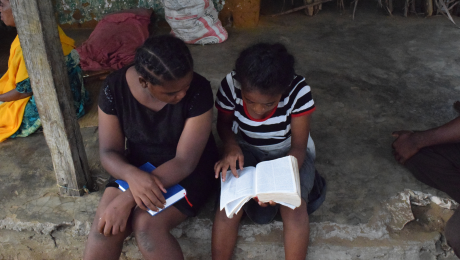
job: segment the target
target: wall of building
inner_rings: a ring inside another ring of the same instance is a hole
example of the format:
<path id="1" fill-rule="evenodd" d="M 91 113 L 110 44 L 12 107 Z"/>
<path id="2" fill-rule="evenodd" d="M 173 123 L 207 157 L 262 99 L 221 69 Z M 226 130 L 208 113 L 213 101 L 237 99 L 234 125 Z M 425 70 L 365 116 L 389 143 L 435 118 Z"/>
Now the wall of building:
<path id="1" fill-rule="evenodd" d="M 164 0 L 55 0 L 55 3 L 59 24 L 69 24 L 82 23 L 100 20 L 106 14 L 122 10 L 136 8 L 143 8 L 152 9 L 161 17 L 164 12 L 162 1 Z M 212 0 L 212 1 L 219 12 L 222 8 L 225 0 Z M 183 0 L 167 0 L 170 1 L 185 1 Z M 198 0 L 189 0 L 193 2 Z M 203 0 L 208 1 L 210 0 Z"/>

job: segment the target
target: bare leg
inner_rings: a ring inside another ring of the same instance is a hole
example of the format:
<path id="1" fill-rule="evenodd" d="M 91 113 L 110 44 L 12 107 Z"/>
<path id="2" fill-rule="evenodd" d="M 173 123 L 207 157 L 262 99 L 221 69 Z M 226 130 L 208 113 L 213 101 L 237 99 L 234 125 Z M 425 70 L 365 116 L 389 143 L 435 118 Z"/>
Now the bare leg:
<path id="1" fill-rule="evenodd" d="M 293 210 L 287 207 L 283 206 L 280 207 L 280 211 L 283 221 L 284 242 L 285 252 L 285 260 L 305 260 L 307 254 L 309 239 L 309 219 L 306 207 L 306 202 L 302 199 L 301 206 Z"/>
<path id="2" fill-rule="evenodd" d="M 460 233 L 460 206 L 455 212 L 454 214 L 449 220 L 446 225 L 445 230 L 445 236 L 447 240 L 447 242 L 452 248 L 453 249 L 456 256 L 460 258 L 460 239 L 459 235 Z"/>
<path id="3" fill-rule="evenodd" d="M 145 259 L 166 259 L 171 260 L 180 259 L 184 259 L 180 246 L 176 239 L 170 234 L 170 230 L 172 229 L 185 220 L 187 216 L 174 207 L 169 207 L 153 217 L 145 211 L 138 208 L 135 210 L 133 220 L 133 227 L 135 236 L 140 250 Z"/>
<path id="4" fill-rule="evenodd" d="M 243 209 L 238 214 L 234 215 L 231 219 L 226 216 L 225 210 L 220 211 L 218 210 L 216 214 L 212 230 L 212 260 L 227 260 L 231 258 L 237 239 L 239 223 L 243 214 Z"/>
<path id="5" fill-rule="evenodd" d="M 125 233 L 120 233 L 114 236 L 106 237 L 98 232 L 97 227 L 100 216 L 104 211 L 113 199 L 123 192 L 117 189 L 109 187 L 105 191 L 102 197 L 97 210 L 90 232 L 85 248 L 84 257 L 85 260 L 96 259 L 94 260 L 109 259 L 118 259 L 121 253 L 122 248 L 124 239 L 132 232 L 130 221 L 129 219 Z"/>

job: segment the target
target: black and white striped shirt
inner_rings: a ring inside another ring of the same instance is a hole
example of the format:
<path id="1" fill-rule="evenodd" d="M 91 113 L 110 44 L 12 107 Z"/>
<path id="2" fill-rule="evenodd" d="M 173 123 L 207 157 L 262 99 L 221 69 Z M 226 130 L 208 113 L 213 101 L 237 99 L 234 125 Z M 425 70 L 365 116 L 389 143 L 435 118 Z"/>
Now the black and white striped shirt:
<path id="1" fill-rule="evenodd" d="M 280 143 L 288 139 L 291 135 L 291 117 L 297 117 L 311 113 L 316 109 L 312 98 L 310 86 L 307 85 L 304 77 L 296 75 L 293 80 L 289 88 L 289 92 L 282 95 L 277 107 L 266 118 L 258 120 L 251 117 L 247 111 L 246 106 L 243 101 L 241 91 L 241 85 L 235 78 L 235 72 L 233 71 L 226 76 L 222 81 L 217 93 L 215 105 L 220 112 L 234 114 L 233 128 L 232 129 L 235 134 L 239 132 L 245 141 L 252 145 L 261 147 Z"/>

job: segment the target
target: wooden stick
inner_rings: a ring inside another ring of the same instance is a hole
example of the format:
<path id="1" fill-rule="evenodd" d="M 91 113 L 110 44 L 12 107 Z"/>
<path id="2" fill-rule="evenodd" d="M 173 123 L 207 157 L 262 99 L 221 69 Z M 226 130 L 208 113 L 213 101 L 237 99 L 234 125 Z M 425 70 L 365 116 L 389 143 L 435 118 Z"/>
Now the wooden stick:
<path id="1" fill-rule="evenodd" d="M 407 17 L 409 5 L 409 0 L 405 0 L 404 13 L 404 17 Z"/>
<path id="2" fill-rule="evenodd" d="M 57 181 L 61 195 L 72 196 L 79 196 L 84 194 L 87 189 L 93 189 L 92 180 L 88 165 L 87 158 L 79 125 L 77 121 L 67 72 L 55 17 L 54 7 L 51 0 L 10 0 L 25 61 L 37 107 L 44 131 L 45 139 L 50 150 Z"/>
<path id="3" fill-rule="evenodd" d="M 450 14 L 449 10 L 446 5 L 444 1 L 443 0 L 439 0 L 439 1 L 441 5 L 441 7 L 438 6 L 438 10 L 440 9 L 442 14 L 448 18 L 457 28 L 460 28 L 460 27 L 458 27 L 453 19 Z M 446 11 L 446 13 L 445 13 L 443 9 L 447 10 Z"/>
<path id="4" fill-rule="evenodd" d="M 449 10 L 450 11 L 460 2 L 458 2 L 454 3 L 451 7 L 450 5 Z"/>
<path id="5" fill-rule="evenodd" d="M 442 9 L 446 9 L 447 16 L 450 21 L 455 25 L 455 27 L 459 28 L 455 22 L 453 18 L 452 20 L 452 16 L 450 16 L 449 8 L 447 8 L 446 3 L 445 4 L 443 0 L 439 0 L 441 3 L 442 8 L 441 9 L 441 13 L 445 15 Z"/>
<path id="6" fill-rule="evenodd" d="M 345 8 L 344 9 L 344 4 L 343 0 L 337 0 L 337 5 L 339 10 L 343 11 Z"/>
<path id="7" fill-rule="evenodd" d="M 433 4 L 432 0 L 425 0 L 426 2 L 426 16 L 428 17 L 432 16 L 433 12 Z"/>
<path id="8" fill-rule="evenodd" d="M 352 19 L 354 20 L 355 14 L 355 13 L 357 6 L 358 0 L 354 0 L 355 3 L 353 13 Z"/>
<path id="9" fill-rule="evenodd" d="M 280 13 L 272 15 L 271 17 L 274 17 L 283 15 L 291 13 L 308 8 L 308 7 L 312 7 L 318 5 L 328 2 L 333 1 L 331 0 L 323 0 L 323 1 L 305 5 L 303 6 L 292 9 L 285 12 Z"/>
<path id="10" fill-rule="evenodd" d="M 87 72 L 82 76 L 84 79 L 96 77 L 111 73 L 112 72 L 114 71 L 112 70 L 100 70 L 102 71 Z"/>

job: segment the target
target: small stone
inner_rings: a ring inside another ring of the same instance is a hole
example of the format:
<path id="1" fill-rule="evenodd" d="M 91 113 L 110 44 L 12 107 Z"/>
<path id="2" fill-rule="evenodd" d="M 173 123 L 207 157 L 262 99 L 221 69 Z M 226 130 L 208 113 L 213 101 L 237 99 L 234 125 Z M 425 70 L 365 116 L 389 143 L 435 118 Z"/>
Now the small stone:
<path id="1" fill-rule="evenodd" d="M 255 238 L 253 237 L 249 237 L 244 240 L 247 242 L 254 242 L 255 240 Z"/>
<path id="2" fill-rule="evenodd" d="M 375 120 L 377 123 L 381 123 L 387 120 L 386 119 L 385 117 L 378 117 L 380 118 L 376 118 Z"/>
<path id="3" fill-rule="evenodd" d="M 334 102 L 334 106 L 335 105 L 342 108 L 346 106 L 341 102 Z"/>

